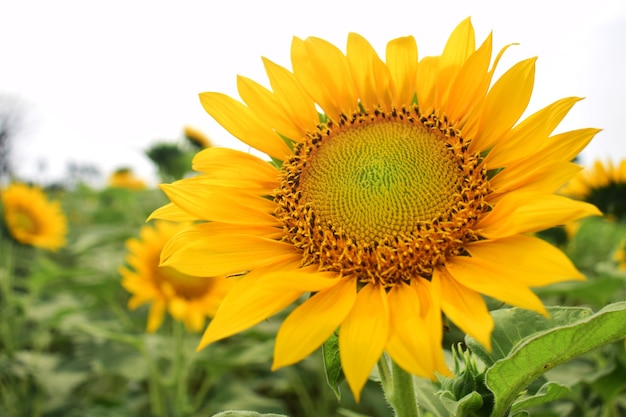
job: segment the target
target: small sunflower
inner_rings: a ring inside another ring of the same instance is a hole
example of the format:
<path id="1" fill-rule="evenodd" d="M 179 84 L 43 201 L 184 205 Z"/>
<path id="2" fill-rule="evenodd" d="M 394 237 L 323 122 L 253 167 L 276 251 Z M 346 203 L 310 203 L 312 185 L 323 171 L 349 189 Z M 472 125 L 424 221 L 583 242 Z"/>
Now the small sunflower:
<path id="1" fill-rule="evenodd" d="M 202 149 L 207 148 L 212 146 L 210 139 L 204 134 L 200 131 L 196 129 L 189 126 L 184 127 L 184 136 L 194 148 L 198 149 Z"/>
<path id="2" fill-rule="evenodd" d="M 413 36 L 389 41 L 384 62 L 361 35 L 350 33 L 346 53 L 320 38 L 294 39 L 291 48 L 292 71 L 263 58 L 271 90 L 240 75 L 237 87 L 243 103 L 215 91 L 199 95 L 206 111 L 237 138 L 272 158 L 270 164 L 250 154 L 222 148 L 208 148 L 197 155 L 192 166 L 202 174 L 161 187 L 172 202 L 154 212 L 152 218 L 201 221 L 172 238 L 162 251 L 162 263 L 192 275 L 245 274 L 227 295 L 202 338 L 199 348 L 251 327 L 311 293 L 284 321 L 276 337 L 273 369 L 292 364 L 309 355 L 338 330 L 340 359 L 346 379 L 357 400 L 373 366 L 385 350 L 400 367 L 416 375 L 435 379 L 435 373 L 450 374 L 443 360 L 441 312 L 467 333 L 489 348 L 493 322 L 481 294 L 547 315 L 544 305 L 530 288 L 583 277 L 563 253 L 531 233 L 599 213 L 595 207 L 553 193 L 580 169 L 571 161 L 599 130 L 585 129 L 551 135 L 578 98 L 561 99 L 517 123 L 528 104 L 533 87 L 535 58 L 517 63 L 492 84 L 493 73 L 505 47 L 492 62 L 492 35 L 476 49 L 473 27 L 468 18 L 453 31 L 441 55 L 419 58 Z"/>
<path id="3" fill-rule="evenodd" d="M 127 258 L 128 267 L 121 267 L 122 285 L 132 296 L 128 304 L 130 310 L 146 303 L 151 303 L 147 326 L 148 332 L 154 332 L 161 326 L 166 310 L 175 319 L 183 322 L 188 330 L 198 332 L 203 329 L 207 317 L 212 317 L 221 301 L 234 282 L 223 277 L 205 277 L 189 276 L 168 266 L 159 266 L 159 258 L 162 248 L 171 237 L 187 226 L 183 224 L 160 221 L 144 227 L 140 230 L 140 239 L 132 238 L 126 243 L 129 250 Z"/>
<path id="4" fill-rule="evenodd" d="M 618 265 L 618 269 L 622 271 L 626 271 L 626 240 L 620 242 L 619 248 L 615 251 L 614 255 L 614 259 L 617 263 Z"/>
<path id="5" fill-rule="evenodd" d="M 113 188 L 122 188 L 132 190 L 142 190 L 146 188 L 146 183 L 140 179 L 135 176 L 131 169 L 127 168 L 119 168 L 109 177 L 108 182 L 109 186 Z"/>
<path id="6" fill-rule="evenodd" d="M 626 219 L 626 158 L 616 165 L 611 161 L 604 163 L 598 160 L 595 161 L 592 168 L 583 170 L 568 183 L 561 191 L 561 193 L 583 201 L 586 201 L 595 205 L 609 218 L 616 219 Z"/>
<path id="7" fill-rule="evenodd" d="M 40 187 L 17 183 L 10 185 L 1 191 L 2 208 L 5 222 L 9 232 L 14 239 L 21 243 L 53 251 L 57 250 L 66 244 L 65 239 L 67 232 L 67 220 L 58 201 L 50 201 Z"/>

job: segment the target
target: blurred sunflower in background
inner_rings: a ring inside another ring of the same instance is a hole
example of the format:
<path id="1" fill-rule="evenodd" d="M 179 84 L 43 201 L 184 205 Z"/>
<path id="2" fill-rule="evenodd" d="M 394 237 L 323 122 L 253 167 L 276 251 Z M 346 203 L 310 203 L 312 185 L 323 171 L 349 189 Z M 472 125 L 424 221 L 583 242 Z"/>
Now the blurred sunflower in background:
<path id="1" fill-rule="evenodd" d="M 167 311 L 175 320 L 183 322 L 189 331 L 198 332 L 204 328 L 207 317 L 213 317 L 219 304 L 234 282 L 223 277 L 205 277 L 189 276 L 168 266 L 159 266 L 159 258 L 162 248 L 171 237 L 185 228 L 185 224 L 159 221 L 141 228 L 139 238 L 132 238 L 127 241 L 128 255 L 126 260 L 128 265 L 120 268 L 120 272 L 123 278 L 121 284 L 132 296 L 127 304 L 131 310 L 147 303 L 151 303 L 147 324 L 147 332 L 154 332 L 160 327 Z"/>
<path id="2" fill-rule="evenodd" d="M 591 168 L 583 170 L 569 182 L 566 186 L 562 188 L 561 193 L 572 197 L 579 200 L 586 201 L 595 205 L 601 210 L 608 219 L 619 220 L 626 219 L 626 158 L 617 164 L 612 161 L 604 162 L 596 160 Z"/>
<path id="3" fill-rule="evenodd" d="M 142 180 L 135 176 L 134 172 L 129 168 L 122 168 L 115 170 L 111 175 L 108 180 L 108 185 L 113 188 L 122 188 L 132 190 L 142 190 L 147 188 L 146 183 Z"/>
<path id="4" fill-rule="evenodd" d="M 373 367 L 384 351 L 407 372 L 429 378 L 449 373 L 443 359 L 441 311 L 461 329 L 489 348 L 493 321 L 481 294 L 547 315 L 542 302 L 529 288 L 583 277 L 565 255 L 531 233 L 599 213 L 593 205 L 553 194 L 581 168 L 570 162 L 599 130 L 588 128 L 552 135 L 553 131 L 579 98 L 560 99 L 519 122 L 533 91 L 535 58 L 517 63 L 493 83 L 492 77 L 504 47 L 492 62 L 492 35 L 476 49 L 473 25 L 468 18 L 453 31 L 441 55 L 419 58 L 413 36 L 389 41 L 384 62 L 364 37 L 350 33 L 346 53 L 320 38 L 294 39 L 291 48 L 292 71 L 263 58 L 271 90 L 248 78 L 238 77 L 238 90 L 243 103 L 216 91 L 200 94 L 205 110 L 238 139 L 272 158 L 270 163 L 250 154 L 223 148 L 201 150 L 192 163 L 200 175 L 162 186 L 171 203 L 153 212 L 152 219 L 196 221 L 171 239 L 163 249 L 162 264 L 194 276 L 245 274 L 228 293 L 202 339 L 199 348 L 255 325 L 311 293 L 286 319 L 276 337 L 273 369 L 298 362 L 323 344 L 338 328 L 341 366 L 356 400 Z"/>
<path id="5" fill-rule="evenodd" d="M 622 271 L 626 271 L 626 240 L 625 240 L 620 243 L 619 247 L 614 254 L 614 259 L 618 264 L 618 269 Z"/>
<path id="6" fill-rule="evenodd" d="M 184 131 L 184 136 L 191 145 L 197 150 L 199 150 L 213 146 L 211 141 L 208 136 L 207 136 L 199 130 L 189 126 L 185 126 Z"/>
<path id="7" fill-rule="evenodd" d="M 9 233 L 17 242 L 52 251 L 56 251 L 66 244 L 65 238 L 67 233 L 67 220 L 58 201 L 51 201 L 40 187 L 18 183 L 14 183 L 1 190 L 1 198 L 4 221 Z"/>

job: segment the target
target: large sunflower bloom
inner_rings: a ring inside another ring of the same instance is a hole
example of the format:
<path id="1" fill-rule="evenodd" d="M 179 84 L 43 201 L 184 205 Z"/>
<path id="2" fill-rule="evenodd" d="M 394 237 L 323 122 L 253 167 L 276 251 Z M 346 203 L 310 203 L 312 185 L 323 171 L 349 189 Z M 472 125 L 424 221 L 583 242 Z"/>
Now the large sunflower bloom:
<path id="1" fill-rule="evenodd" d="M 346 53 L 320 38 L 294 39 L 291 50 L 292 72 L 264 58 L 271 91 L 248 78 L 238 77 L 238 91 L 245 104 L 219 93 L 203 93 L 200 97 L 205 110 L 237 138 L 272 157 L 273 165 L 238 150 L 211 148 L 198 153 L 193 168 L 203 174 L 162 187 L 172 202 L 153 213 L 154 218 L 204 221 L 175 236 L 163 249 L 162 263 L 192 275 L 215 275 L 247 272 L 226 297 L 204 335 L 199 348 L 253 326 L 309 293 L 313 294 L 286 317 L 276 339 L 273 369 L 294 363 L 309 355 L 339 328 L 339 348 L 343 371 L 356 400 L 377 360 L 385 350 L 399 366 L 416 375 L 434 378 L 435 372 L 448 373 L 441 348 L 442 330 L 441 313 L 489 348 L 493 323 L 481 294 L 545 314 L 543 304 L 529 288 L 582 277 L 565 255 L 531 233 L 599 212 L 594 206 L 552 194 L 580 168 L 569 162 L 597 132 L 595 128 L 550 135 L 578 98 L 561 99 L 515 125 L 527 106 L 533 86 L 535 58 L 517 63 L 492 85 L 492 76 L 500 54 L 491 68 L 492 35 L 476 50 L 472 24 L 468 18 L 454 30 L 441 55 L 418 59 L 417 46 L 412 36 L 388 42 L 385 63 L 359 34 L 349 34 Z"/>
<path id="2" fill-rule="evenodd" d="M 626 218 L 626 159 L 615 165 L 611 160 L 606 163 L 596 160 L 590 169 L 586 169 L 578 173 L 560 192 L 577 199 L 589 202 L 595 205 L 606 215 L 610 218 L 622 219 Z"/>
<path id="3" fill-rule="evenodd" d="M 234 283 L 223 277 L 206 277 L 189 276 L 166 266 L 159 266 L 160 253 L 168 240 L 187 226 L 182 224 L 160 221 L 141 228 L 139 239 L 132 238 L 127 241 L 128 253 L 127 262 L 130 267 L 121 267 L 122 285 L 132 296 L 128 303 L 129 309 L 134 309 L 146 303 L 151 303 L 147 324 L 147 330 L 152 333 L 159 328 L 163 321 L 166 311 L 175 319 L 184 323 L 188 330 L 198 332 L 203 329 L 207 317 L 212 317 L 221 301 Z"/>
<path id="4" fill-rule="evenodd" d="M 2 209 L 5 223 L 9 232 L 14 239 L 21 243 L 53 251 L 57 250 L 65 245 L 65 237 L 67 233 L 67 220 L 58 201 L 50 201 L 41 188 L 18 183 L 10 185 L 1 192 Z"/>

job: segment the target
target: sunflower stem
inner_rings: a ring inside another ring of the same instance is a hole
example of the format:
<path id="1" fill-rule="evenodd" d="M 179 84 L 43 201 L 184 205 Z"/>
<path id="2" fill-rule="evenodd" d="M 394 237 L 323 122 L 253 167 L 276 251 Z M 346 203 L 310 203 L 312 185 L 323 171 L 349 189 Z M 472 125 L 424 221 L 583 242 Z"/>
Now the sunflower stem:
<path id="1" fill-rule="evenodd" d="M 185 331 L 183 327 L 183 323 L 177 320 L 174 320 L 173 327 L 173 334 L 175 346 L 174 359 L 173 365 L 174 369 L 174 386 L 175 394 L 173 407 L 176 414 L 174 415 L 179 416 L 186 415 L 188 406 L 187 389 L 186 385 L 187 377 L 187 363 L 184 352 Z"/>
<path id="2" fill-rule="evenodd" d="M 11 317 L 14 319 L 6 320 L 2 320 L 0 327 L 1 331 L 0 338 L 8 357 L 11 358 L 16 349 L 15 344 L 15 339 L 16 303 L 13 290 L 13 278 L 15 254 L 13 242 L 10 241 L 4 242 L 1 236 L 0 238 L 1 247 L 0 251 L 4 256 L 3 265 L 0 265 L 0 304 L 2 317 Z"/>
<path id="3" fill-rule="evenodd" d="M 413 380 L 413 376 L 405 371 L 394 362 L 387 356 L 387 355 L 383 355 L 378 363 L 378 368 L 381 380 L 381 384 L 387 401 L 394 411 L 395 417 L 420 417 L 420 411 L 415 393 L 415 388 Z"/>

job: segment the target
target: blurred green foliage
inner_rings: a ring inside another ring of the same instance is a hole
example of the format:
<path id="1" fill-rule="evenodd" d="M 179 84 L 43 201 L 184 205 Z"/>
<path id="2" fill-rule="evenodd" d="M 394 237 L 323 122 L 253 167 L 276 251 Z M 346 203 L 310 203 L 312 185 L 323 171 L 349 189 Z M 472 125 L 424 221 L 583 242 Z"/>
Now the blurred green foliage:
<path id="1" fill-rule="evenodd" d="M 150 213 L 168 201 L 160 190 L 154 189 L 134 191 L 117 188 L 95 189 L 79 184 L 71 190 L 59 187 L 49 190 L 50 197 L 61 201 L 70 226 L 67 246 L 55 253 L 15 244 L 4 232 L 0 237 L 0 278 L 3 284 L 0 293 L 0 417 L 147 416 L 209 416 L 228 409 L 245 409 L 296 416 L 385 416 L 389 411 L 376 382 L 367 383 L 361 404 L 354 404 L 345 386 L 341 404 L 326 384 L 320 352 L 300 363 L 274 372 L 270 371 L 274 337 L 282 318 L 274 317 L 245 333 L 195 352 L 201 335 L 186 333 L 179 323 L 168 318 L 159 331 L 153 334 L 146 334 L 147 305 L 130 312 L 126 307 L 129 296 L 120 285 L 119 266 L 123 264 L 126 256 L 125 240 L 136 235 Z"/>

